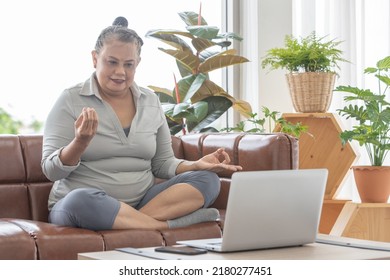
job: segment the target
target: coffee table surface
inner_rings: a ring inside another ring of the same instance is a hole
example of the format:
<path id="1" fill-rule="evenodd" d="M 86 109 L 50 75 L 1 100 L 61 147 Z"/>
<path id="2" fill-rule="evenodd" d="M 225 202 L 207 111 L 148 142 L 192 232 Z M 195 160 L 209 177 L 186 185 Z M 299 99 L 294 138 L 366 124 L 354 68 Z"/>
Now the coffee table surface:
<path id="1" fill-rule="evenodd" d="M 343 260 L 386 259 L 390 259 L 390 244 L 379 242 L 375 243 L 368 241 L 368 245 L 375 244 L 382 245 L 389 250 L 380 250 L 351 247 L 319 243 L 308 244 L 303 246 L 282 248 L 257 250 L 240 252 L 220 253 L 209 252 L 205 254 L 193 256 L 165 253 L 159 253 L 154 251 L 155 247 L 134 249 L 136 254 L 132 253 L 127 253 L 116 250 L 99 252 L 81 253 L 78 255 L 78 259 L 83 260 L 131 260 L 164 259 L 199 260 Z M 357 240 L 357 244 L 364 244 L 365 241 Z M 354 240 L 350 239 L 340 238 L 341 241 L 348 240 Z M 319 236 L 326 239 L 324 235 Z"/>

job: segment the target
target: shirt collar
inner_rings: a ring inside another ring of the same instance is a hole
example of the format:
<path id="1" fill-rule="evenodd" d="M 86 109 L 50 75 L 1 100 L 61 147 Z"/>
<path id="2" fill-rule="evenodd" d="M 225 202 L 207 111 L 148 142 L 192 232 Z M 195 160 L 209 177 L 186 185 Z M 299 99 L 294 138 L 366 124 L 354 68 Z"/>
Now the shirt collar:
<path id="1" fill-rule="evenodd" d="M 82 95 L 86 96 L 90 96 L 94 95 L 101 100 L 102 100 L 101 96 L 99 92 L 99 87 L 96 78 L 96 72 L 94 72 L 89 79 L 85 81 L 79 94 Z M 141 96 L 145 94 L 146 93 L 143 93 L 135 82 L 133 82 L 133 83 L 130 87 L 134 100 L 137 101 Z"/>

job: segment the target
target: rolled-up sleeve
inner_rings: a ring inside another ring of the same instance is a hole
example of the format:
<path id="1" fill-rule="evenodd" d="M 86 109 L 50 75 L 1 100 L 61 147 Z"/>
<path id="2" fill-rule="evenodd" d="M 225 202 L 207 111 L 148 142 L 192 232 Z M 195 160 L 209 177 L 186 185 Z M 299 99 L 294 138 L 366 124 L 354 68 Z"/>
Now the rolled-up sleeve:
<path id="1" fill-rule="evenodd" d="M 43 136 L 42 158 L 41 165 L 43 172 L 49 180 L 54 181 L 67 177 L 70 173 L 78 167 L 78 165 L 72 166 L 67 166 L 63 165 L 59 157 L 62 149 L 72 141 L 74 137 L 74 129 L 75 115 L 72 106 L 72 102 L 68 92 L 64 91 L 51 110 L 46 121 Z"/>
<path id="2" fill-rule="evenodd" d="M 69 166 L 63 165 L 63 164 L 60 159 L 59 156 L 63 148 L 63 147 L 54 152 L 48 157 L 47 157 L 45 161 L 42 161 L 42 168 L 43 172 L 47 177 L 49 180 L 54 181 L 61 179 L 66 177 L 80 165 L 80 160 L 77 165 L 73 166 Z"/>

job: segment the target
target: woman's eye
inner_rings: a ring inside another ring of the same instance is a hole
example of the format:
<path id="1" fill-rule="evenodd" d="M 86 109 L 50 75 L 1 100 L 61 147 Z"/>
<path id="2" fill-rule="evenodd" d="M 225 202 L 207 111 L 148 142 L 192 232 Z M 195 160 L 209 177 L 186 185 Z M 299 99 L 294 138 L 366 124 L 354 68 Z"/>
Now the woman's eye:
<path id="1" fill-rule="evenodd" d="M 133 63 L 128 63 L 124 65 L 126 66 L 124 67 L 131 68 L 133 67 Z"/>
<path id="2" fill-rule="evenodd" d="M 111 65 L 116 65 L 118 63 L 115 61 L 109 61 L 107 62 Z"/>

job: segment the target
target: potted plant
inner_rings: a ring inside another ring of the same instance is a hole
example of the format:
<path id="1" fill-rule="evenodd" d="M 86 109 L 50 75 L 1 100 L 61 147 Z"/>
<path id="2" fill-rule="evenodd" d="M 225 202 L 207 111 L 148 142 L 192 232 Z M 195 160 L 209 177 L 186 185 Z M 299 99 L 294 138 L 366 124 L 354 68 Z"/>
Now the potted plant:
<path id="1" fill-rule="evenodd" d="M 378 91 L 374 92 L 369 89 L 362 89 L 357 87 L 345 86 L 339 86 L 334 90 L 336 91 L 349 93 L 343 98 L 347 102 L 354 102 L 354 104 L 350 104 L 339 110 L 339 114 L 347 118 L 353 119 L 358 123 L 351 128 L 353 129 L 343 131 L 340 135 L 341 139 L 344 144 L 348 141 L 357 141 L 360 146 L 364 146 L 368 154 L 371 166 L 352 166 L 358 190 L 362 202 L 387 202 L 390 194 L 390 166 L 384 166 L 384 162 L 388 154 L 390 147 L 390 139 L 389 135 L 390 127 L 390 104 L 386 99 L 386 92 L 390 85 L 390 55 L 380 60 L 376 63 L 376 67 L 369 67 L 364 70 L 364 74 L 374 75 L 378 83 Z M 364 178 L 368 182 L 362 182 Z"/>
<path id="2" fill-rule="evenodd" d="M 262 61 L 262 68 L 270 67 L 271 70 L 278 69 L 287 69 L 289 72 L 286 76 L 294 108 L 298 112 L 308 113 L 309 112 L 327 112 L 331 103 L 337 69 L 339 69 L 339 63 L 346 60 L 342 58 L 342 52 L 338 47 L 341 42 L 333 40 L 325 41 L 325 37 L 317 37 L 316 33 L 313 32 L 306 37 L 299 40 L 291 35 L 285 36 L 285 46 L 282 48 L 273 48 L 268 50 Z"/>
<path id="3" fill-rule="evenodd" d="M 178 14 L 186 25 L 186 31 L 166 29 L 151 30 L 147 32 L 146 37 L 154 38 L 160 40 L 174 49 L 159 48 L 159 50 L 175 58 L 181 77 L 178 81 L 174 76 L 173 88 L 169 89 L 153 86 L 149 86 L 160 98 L 172 134 L 205 131 L 207 126 L 217 119 L 231 107 L 244 115 L 252 109 L 248 102 L 236 99 L 219 86 L 209 79 L 209 72 L 214 70 L 242 63 L 249 62 L 246 58 L 236 54 L 236 49 L 228 49 L 231 43 L 228 39 L 243 40 L 239 36 L 233 33 L 220 34 L 218 27 L 208 25 L 206 21 L 201 15 L 194 12 L 182 12 Z"/>

